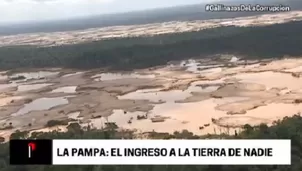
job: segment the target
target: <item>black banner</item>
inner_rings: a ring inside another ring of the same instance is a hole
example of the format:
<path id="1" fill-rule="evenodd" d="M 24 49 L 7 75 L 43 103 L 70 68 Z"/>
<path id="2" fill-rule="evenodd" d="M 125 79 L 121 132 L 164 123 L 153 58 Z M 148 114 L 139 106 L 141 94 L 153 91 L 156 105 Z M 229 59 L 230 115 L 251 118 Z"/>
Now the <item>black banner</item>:
<path id="1" fill-rule="evenodd" d="M 52 140 L 10 140 L 10 164 L 13 165 L 51 165 L 52 163 Z"/>

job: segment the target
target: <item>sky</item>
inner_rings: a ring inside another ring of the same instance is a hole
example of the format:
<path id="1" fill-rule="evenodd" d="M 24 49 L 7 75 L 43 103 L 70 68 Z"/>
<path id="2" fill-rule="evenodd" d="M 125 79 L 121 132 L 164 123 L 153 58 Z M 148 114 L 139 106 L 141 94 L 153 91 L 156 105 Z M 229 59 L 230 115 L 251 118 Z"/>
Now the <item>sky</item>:
<path id="1" fill-rule="evenodd" d="M 181 5 L 202 3 L 216 0 L 0 0 L 0 23 L 16 23 L 30 21 L 41 21 L 63 19 L 74 18 L 78 17 L 112 13 L 116 13 L 148 9 L 164 7 L 176 6 Z"/>

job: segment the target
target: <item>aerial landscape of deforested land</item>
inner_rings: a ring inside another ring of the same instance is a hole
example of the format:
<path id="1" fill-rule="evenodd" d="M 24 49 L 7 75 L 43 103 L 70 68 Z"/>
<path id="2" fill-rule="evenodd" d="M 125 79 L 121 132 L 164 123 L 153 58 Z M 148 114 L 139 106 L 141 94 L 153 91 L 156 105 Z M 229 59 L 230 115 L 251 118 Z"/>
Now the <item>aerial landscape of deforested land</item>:
<path id="1" fill-rule="evenodd" d="M 302 169 L 301 158 L 301 145 L 302 119 L 300 115 L 302 108 L 302 51 L 301 46 L 302 36 L 301 32 L 302 24 L 301 17 L 302 11 L 297 10 L 285 13 L 263 14 L 256 16 L 200 21 L 188 21 L 144 24 L 140 25 L 119 26 L 50 33 L 35 33 L 4 36 L 0 36 L 0 94 L 0 140 L 5 142 L 9 139 L 36 138 L 63 138 L 142 139 L 146 138 L 153 139 L 254 138 L 283 138 L 292 139 L 292 166 L 286 166 L 126 166 L 55 166 L 47 166 L 13 167 L 8 165 L 8 143 L 0 144 L 0 170 L 94 170 L 204 170 L 214 171 L 221 170 L 239 171 L 243 170 L 272 171 L 290 170 L 297 171 Z M 120 36 L 123 31 L 126 35 Z"/>

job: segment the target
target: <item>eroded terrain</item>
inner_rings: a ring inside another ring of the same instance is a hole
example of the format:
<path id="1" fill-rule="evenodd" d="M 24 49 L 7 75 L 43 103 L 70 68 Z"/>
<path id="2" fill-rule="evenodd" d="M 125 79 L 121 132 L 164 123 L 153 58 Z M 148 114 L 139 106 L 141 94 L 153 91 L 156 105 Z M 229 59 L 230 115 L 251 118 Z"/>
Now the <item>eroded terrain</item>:
<path id="1" fill-rule="evenodd" d="M 289 59 L 257 61 L 245 60 L 230 56 L 223 56 L 220 60 L 214 61 L 210 59 L 184 61 L 180 62 L 172 62 L 165 66 L 145 69 L 127 73 L 107 73 L 98 70 L 82 71 L 77 71 L 57 68 L 27 71 L 4 71 L 0 73 L 0 111 L 0 136 L 7 138 L 14 130 L 43 131 L 56 129 L 59 127 L 46 128 L 46 124 L 51 120 L 62 120 L 70 122 L 79 122 L 83 126 L 90 125 L 97 128 L 102 128 L 107 122 L 115 122 L 120 129 L 134 129 L 139 133 L 152 131 L 172 133 L 186 129 L 199 135 L 210 133 L 224 133 L 233 134 L 235 130 L 239 131 L 244 124 L 257 125 L 264 123 L 270 125 L 276 120 L 299 113 L 302 109 L 302 77 L 302 60 L 293 58 Z M 65 126 L 59 126 L 64 131 Z"/>
<path id="2" fill-rule="evenodd" d="M 56 46 L 68 44 L 75 44 L 84 42 L 88 42 L 116 38 L 127 37 L 150 36 L 165 34 L 178 33 L 185 32 L 198 31 L 206 29 L 227 26 L 249 27 L 250 26 L 261 26 L 284 23 L 292 21 L 300 21 L 302 18 L 302 11 L 290 11 L 292 12 L 277 13 L 267 14 L 258 16 L 242 17 L 227 19 L 195 20 L 197 21 L 176 21 L 161 23 L 157 23 L 141 25 L 120 26 L 116 26 L 100 28 L 95 28 L 83 30 L 75 31 L 60 32 L 48 33 L 42 33 L 24 34 L 8 36 L 0 36 L 0 46 L 19 45 L 26 45 L 49 46 Z"/>

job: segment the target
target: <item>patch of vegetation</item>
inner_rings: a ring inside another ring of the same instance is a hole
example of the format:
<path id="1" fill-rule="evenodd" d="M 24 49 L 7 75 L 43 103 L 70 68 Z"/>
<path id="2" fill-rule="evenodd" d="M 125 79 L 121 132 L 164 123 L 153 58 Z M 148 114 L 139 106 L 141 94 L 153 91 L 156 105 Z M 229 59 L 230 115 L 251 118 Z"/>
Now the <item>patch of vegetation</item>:
<path id="1" fill-rule="evenodd" d="M 26 77 L 21 75 L 21 76 L 12 77 L 9 79 L 13 81 L 26 79 Z"/>
<path id="2" fill-rule="evenodd" d="M 142 120 L 147 119 L 147 116 L 145 115 L 137 115 L 137 120 Z"/>
<path id="3" fill-rule="evenodd" d="M 66 112 L 64 110 L 60 110 L 59 113 L 60 114 L 64 114 Z"/>
<path id="4" fill-rule="evenodd" d="M 82 132 L 82 129 L 79 123 L 71 123 L 67 126 L 67 130 L 71 132 L 79 133 Z"/>
<path id="5" fill-rule="evenodd" d="M 0 137 L 0 143 L 1 143 L 5 142 L 5 138 L 4 137 Z"/>
<path id="6" fill-rule="evenodd" d="M 68 125 L 69 121 L 70 120 L 49 120 L 46 124 L 45 126 L 48 127 L 58 126 L 63 125 Z"/>
<path id="7" fill-rule="evenodd" d="M 32 99 L 26 99 L 25 98 L 24 103 L 28 104 L 26 103 L 30 103 L 34 100 Z"/>
<path id="8" fill-rule="evenodd" d="M 296 99 L 295 98 L 294 103 L 298 104 L 302 103 L 302 99 Z"/>
<path id="9" fill-rule="evenodd" d="M 105 129 L 114 130 L 118 128 L 117 124 L 114 122 L 106 122 L 105 125 Z"/>

